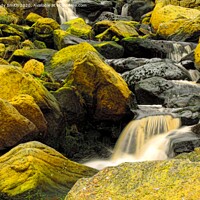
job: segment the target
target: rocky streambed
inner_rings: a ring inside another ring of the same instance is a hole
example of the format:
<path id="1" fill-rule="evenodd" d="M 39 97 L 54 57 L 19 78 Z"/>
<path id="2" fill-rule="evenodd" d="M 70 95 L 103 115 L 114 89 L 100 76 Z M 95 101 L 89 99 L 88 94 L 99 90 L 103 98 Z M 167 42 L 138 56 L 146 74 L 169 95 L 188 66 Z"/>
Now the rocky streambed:
<path id="1" fill-rule="evenodd" d="M 129 121 L 150 115 L 167 114 L 181 119 L 182 126 L 191 126 L 192 133 L 199 137 L 200 101 L 200 46 L 199 42 L 200 30 L 199 22 L 200 10 L 198 2 L 160 0 L 156 1 L 92 1 L 75 0 L 71 2 L 77 14 L 73 19 L 67 19 L 61 24 L 58 9 L 58 1 L 22 1 L 11 2 L 2 0 L 0 5 L 0 155 L 0 199 L 76 199 L 163 199 L 199 199 L 199 150 L 200 140 L 179 142 L 174 141 L 171 146 L 178 157 L 172 160 L 122 164 L 116 167 L 107 168 L 100 172 L 96 170 L 78 163 L 95 158 L 108 158 L 122 130 Z M 66 7 L 70 6 L 68 1 L 63 1 Z M 195 151 L 189 154 L 182 154 L 191 151 Z"/>

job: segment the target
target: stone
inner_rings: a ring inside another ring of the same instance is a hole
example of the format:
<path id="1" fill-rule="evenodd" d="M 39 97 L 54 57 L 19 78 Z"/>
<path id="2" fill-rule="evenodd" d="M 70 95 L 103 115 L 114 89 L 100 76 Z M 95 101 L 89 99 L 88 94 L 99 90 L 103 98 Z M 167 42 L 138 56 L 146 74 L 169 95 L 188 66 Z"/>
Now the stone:
<path id="1" fill-rule="evenodd" d="M 24 94 L 25 95 L 21 95 L 13 97 L 10 102 L 12 106 L 14 106 L 21 115 L 22 115 L 31 121 L 37 128 L 41 135 L 40 136 L 44 135 L 47 131 L 47 122 L 42 112 L 39 107 L 35 102 L 32 96 Z"/>
<path id="2" fill-rule="evenodd" d="M 34 31 L 35 39 L 43 41 L 47 46 L 48 47 L 53 47 L 53 31 L 60 28 L 59 24 L 54 20 L 50 18 L 39 18 L 33 26 L 34 26 Z"/>
<path id="3" fill-rule="evenodd" d="M 127 115 L 130 111 L 131 103 L 135 106 L 132 94 L 128 88 L 126 84 L 119 74 L 111 67 L 102 61 L 98 54 L 94 52 L 89 53 L 84 55 L 75 61 L 73 68 L 66 80 L 66 85 L 71 85 L 76 87 L 79 92 L 82 96 L 86 103 L 88 114 L 92 116 L 98 120 L 118 120 Z"/>
<path id="4" fill-rule="evenodd" d="M 75 184 L 66 197 L 65 200 L 89 200 L 96 199 L 94 200 L 107 199 L 143 199 L 147 200 L 156 199 L 167 199 L 165 200 L 178 199 L 176 200 L 183 198 L 188 199 L 195 200 L 199 198 L 200 190 L 199 186 L 200 182 L 200 177 L 199 173 L 200 167 L 200 162 L 192 162 L 186 159 L 170 159 L 172 160 L 160 161 L 153 161 L 133 163 L 124 163 L 118 166 L 114 167 L 109 167 L 104 169 L 91 178 L 81 179 Z"/>
<path id="5" fill-rule="evenodd" d="M 84 177 L 89 177 L 94 175 L 98 171 L 96 170 L 77 163 L 71 161 L 58 152 L 52 148 L 45 145 L 39 142 L 33 141 L 27 143 L 21 144 L 12 149 L 4 155 L 0 157 L 0 179 L 4 181 L 2 183 L 0 186 L 0 193 L 8 196 L 16 200 L 25 199 L 27 198 L 31 200 L 38 199 L 47 199 L 52 200 L 58 198 L 64 197 L 77 180 Z"/>
<path id="6" fill-rule="evenodd" d="M 61 25 L 61 29 L 66 31 L 69 34 L 77 36 L 84 39 L 91 39 L 93 37 L 94 33 L 91 26 L 86 24 L 87 23 L 83 20 L 85 19 L 80 18 L 76 18 L 66 22 Z"/>
<path id="7" fill-rule="evenodd" d="M 118 58 L 124 57 L 123 56 L 124 52 L 124 48 L 120 45 L 113 41 L 104 41 L 106 42 L 102 42 L 94 44 L 93 45 L 96 50 L 107 59 Z"/>
<path id="8" fill-rule="evenodd" d="M 17 23 L 19 19 L 18 20 L 18 16 L 12 13 L 9 13 L 5 7 L 4 6 L 0 6 L 0 24 L 13 24 L 11 23 L 15 24 Z"/>
<path id="9" fill-rule="evenodd" d="M 27 73 L 29 73 L 37 77 L 40 77 L 44 72 L 44 64 L 41 62 L 34 59 L 31 59 L 25 63 L 23 68 L 22 70 Z"/>
<path id="10" fill-rule="evenodd" d="M 43 114 L 47 123 L 47 133 L 48 137 L 45 137 L 44 142 L 56 148 L 59 144 L 59 138 L 61 137 L 61 133 L 63 133 L 64 128 L 63 117 L 59 107 L 58 103 L 53 95 L 48 92 L 44 86 L 39 81 L 35 79 L 29 74 L 25 73 L 21 70 L 16 67 L 9 65 L 1 65 L 0 70 L 0 83 L 1 87 L 0 94 L 0 98 L 10 101 L 15 97 L 21 95 L 28 95 L 32 96 L 35 102 L 39 107 Z"/>
<path id="11" fill-rule="evenodd" d="M 15 50 L 9 60 L 10 61 L 17 61 L 22 64 L 23 64 L 29 60 L 31 59 L 35 59 L 44 63 L 44 64 L 49 62 L 54 54 L 58 51 L 55 50 L 46 48 L 44 49 L 19 49 Z"/>
<path id="12" fill-rule="evenodd" d="M 1 126 L 0 133 L 0 150 L 1 150 L 12 147 L 18 144 L 23 141 L 28 141 L 37 138 L 38 132 L 38 130 L 36 126 L 29 120 L 24 116 L 19 113 L 8 101 L 1 99 L 0 100 L 0 128 Z"/>
<path id="13" fill-rule="evenodd" d="M 158 2 L 152 13 L 151 19 L 150 21 L 152 26 L 159 36 L 163 38 L 178 41 L 195 41 L 193 37 L 199 35 L 199 31 L 200 31 L 198 26 L 199 22 L 199 17 L 200 11 L 196 9 L 186 8 L 178 6 L 170 5 L 165 5 L 161 2 Z"/>
<path id="14" fill-rule="evenodd" d="M 38 14 L 31 12 L 27 15 L 26 20 L 27 24 L 32 25 L 36 22 L 37 22 L 38 19 L 43 18 L 43 17 Z"/>
<path id="15" fill-rule="evenodd" d="M 136 28 L 135 26 L 139 23 L 132 21 L 111 21 L 106 20 L 98 22 L 94 25 L 94 30 L 97 35 L 95 37 L 100 40 L 111 40 L 118 41 L 118 40 L 126 37 L 130 37 L 139 36 L 138 31 L 137 33 Z M 101 31 L 102 27 L 105 29 L 105 27 L 109 27 L 107 29 L 100 33 L 99 32 Z"/>
<path id="16" fill-rule="evenodd" d="M 191 80 L 189 73 L 184 68 L 180 66 L 168 59 L 160 61 L 158 60 L 154 62 L 148 63 L 136 68 L 122 74 L 122 76 L 129 86 L 129 87 L 134 88 L 135 83 L 136 83 L 139 81 L 147 79 L 153 77 L 160 77 L 164 78 L 168 80 Z"/>

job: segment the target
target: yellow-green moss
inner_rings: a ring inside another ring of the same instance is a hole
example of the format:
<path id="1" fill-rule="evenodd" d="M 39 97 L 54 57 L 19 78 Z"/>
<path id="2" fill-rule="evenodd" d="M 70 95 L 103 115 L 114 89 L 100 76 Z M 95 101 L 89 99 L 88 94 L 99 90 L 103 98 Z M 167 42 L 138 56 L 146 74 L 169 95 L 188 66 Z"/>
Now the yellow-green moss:
<path id="1" fill-rule="evenodd" d="M 73 62 L 77 59 L 80 58 L 86 54 L 90 52 L 97 52 L 95 48 L 88 43 L 86 42 L 75 45 L 69 46 L 65 48 L 61 49 L 61 50 L 54 54 L 50 62 L 52 68 L 55 68 L 67 63 L 68 62 Z"/>
<path id="2" fill-rule="evenodd" d="M 47 196 L 53 194 L 66 194 L 73 185 L 77 180 L 83 177 L 88 177 L 93 175 L 98 171 L 93 169 L 71 161 L 53 149 L 41 143 L 37 142 L 31 142 L 19 145 L 4 155 L 0 157 L 0 178 L 2 182 L 0 185 L 0 192 L 5 193 L 10 196 L 21 195 L 26 192 L 35 189 L 37 192 L 37 189 L 43 191 Z"/>
<path id="3" fill-rule="evenodd" d="M 195 19 L 200 13 L 200 11 L 195 9 L 186 8 L 178 6 L 170 5 L 163 6 L 165 5 L 161 2 L 160 2 L 158 3 L 157 3 L 152 13 L 150 21 L 153 27 L 157 32 L 158 29 L 160 24 L 168 22 L 173 20 L 182 19 Z M 172 28 L 171 33 L 172 31 L 174 31 Z"/>
<path id="4" fill-rule="evenodd" d="M 194 54 L 195 60 L 195 66 L 200 72 L 200 43 L 199 43 L 196 48 L 195 51 L 195 56 Z"/>
<path id="5" fill-rule="evenodd" d="M 87 179 L 82 179 L 77 182 L 68 194 L 65 200 L 99 200 L 104 199 L 125 200 L 129 199 L 142 200 L 153 200 L 157 199 L 162 200 L 181 200 L 179 199 L 195 200 L 199 199 L 200 189 L 200 172 L 199 174 L 200 166 L 200 162 L 191 162 L 188 160 L 168 160 L 166 161 L 153 161 L 134 163 L 125 163 L 115 167 L 106 168 L 91 178 Z"/>
<path id="6" fill-rule="evenodd" d="M 43 63 L 38 61 L 34 59 L 30 59 L 32 60 L 27 61 L 24 66 L 23 69 L 24 72 L 29 73 L 35 76 L 40 77 L 44 72 L 44 65 Z"/>
<path id="7" fill-rule="evenodd" d="M 102 40 L 112 40 L 114 36 L 115 37 L 121 38 L 128 37 L 138 36 L 139 35 L 135 29 L 135 26 L 139 23 L 132 21 L 109 21 L 106 20 L 99 22 L 95 24 L 97 30 L 98 28 L 98 26 L 108 27 L 105 31 L 95 36 L 97 39 Z"/>
<path id="8" fill-rule="evenodd" d="M 94 33 L 91 26 L 86 24 L 84 20 L 81 18 L 76 18 L 64 23 L 62 26 L 67 28 L 65 28 L 65 29 L 67 33 L 78 36 L 79 37 L 86 39 L 91 39 L 93 37 Z"/>

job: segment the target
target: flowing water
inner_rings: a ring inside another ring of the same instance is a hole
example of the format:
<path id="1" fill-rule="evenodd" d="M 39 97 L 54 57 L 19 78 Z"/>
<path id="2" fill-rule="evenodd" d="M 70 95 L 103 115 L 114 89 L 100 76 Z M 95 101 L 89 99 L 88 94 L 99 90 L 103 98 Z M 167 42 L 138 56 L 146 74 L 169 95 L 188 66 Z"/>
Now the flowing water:
<path id="1" fill-rule="evenodd" d="M 191 127 L 187 127 L 179 128 L 181 126 L 180 119 L 174 118 L 170 115 L 160 115 L 158 116 L 151 116 L 138 120 L 134 120 L 129 123 L 125 128 L 121 134 L 114 149 L 113 154 L 110 159 L 106 160 L 93 160 L 84 164 L 93 168 L 102 169 L 108 166 L 114 166 L 124 162 L 135 162 L 151 160 L 163 160 L 173 156 L 172 146 L 174 141 L 187 141 L 197 139 L 197 136 L 191 131 Z"/>
<path id="2" fill-rule="evenodd" d="M 67 21 L 73 19 L 77 18 L 77 17 L 74 11 L 73 11 L 74 9 L 72 4 L 70 4 L 70 0 L 57 0 L 56 5 L 57 6 L 60 19 L 60 23 L 62 24 Z"/>

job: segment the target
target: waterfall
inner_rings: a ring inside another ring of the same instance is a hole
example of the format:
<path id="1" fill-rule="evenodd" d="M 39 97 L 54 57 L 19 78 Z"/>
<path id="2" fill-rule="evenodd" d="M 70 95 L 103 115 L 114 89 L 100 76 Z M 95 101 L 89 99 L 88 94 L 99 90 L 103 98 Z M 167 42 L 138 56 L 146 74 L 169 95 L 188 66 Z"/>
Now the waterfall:
<path id="1" fill-rule="evenodd" d="M 77 18 L 77 17 L 73 10 L 73 6 L 74 5 L 70 4 L 70 0 L 57 0 L 56 5 L 57 6 L 60 19 L 60 22 L 61 24 L 69 20 Z"/>
<path id="2" fill-rule="evenodd" d="M 128 16 L 128 12 L 129 4 L 127 3 L 123 5 L 121 12 L 121 16 Z"/>
<path id="3" fill-rule="evenodd" d="M 181 138 L 183 140 L 189 137 L 182 137 L 182 132 L 184 136 L 184 131 L 180 131 L 179 128 L 181 124 L 179 118 L 174 118 L 170 115 L 158 115 L 156 116 L 151 116 L 136 120 L 131 121 L 125 128 L 122 132 L 116 144 L 114 149 L 113 154 L 109 160 L 92 160 L 84 164 L 91 167 L 99 169 L 103 169 L 107 166 L 114 166 L 124 162 L 134 162 L 150 160 L 163 160 L 168 158 L 168 153 L 173 154 L 169 148 L 171 140 L 170 134 L 174 139 L 176 135 L 176 139 Z M 176 132 L 180 134 L 175 135 Z"/>
<path id="4" fill-rule="evenodd" d="M 125 128 L 121 134 L 115 146 L 114 151 L 112 156 L 112 160 L 117 160 L 128 155 L 133 155 L 137 156 L 140 152 L 140 151 L 146 142 L 154 136 L 163 133 L 165 133 L 171 130 L 176 129 L 181 126 L 180 125 L 180 120 L 169 115 L 160 115 L 156 116 L 151 116 L 138 120 L 134 120 L 129 123 Z"/>

